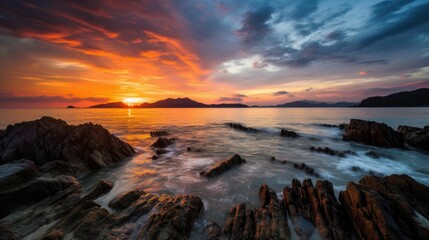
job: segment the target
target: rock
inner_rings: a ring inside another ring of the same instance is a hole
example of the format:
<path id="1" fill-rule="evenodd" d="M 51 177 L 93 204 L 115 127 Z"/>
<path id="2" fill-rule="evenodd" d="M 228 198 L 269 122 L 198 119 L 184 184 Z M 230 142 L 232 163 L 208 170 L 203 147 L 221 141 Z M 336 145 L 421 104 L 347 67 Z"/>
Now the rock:
<path id="1" fill-rule="evenodd" d="M 352 171 L 357 172 L 362 172 L 363 170 L 363 169 L 357 166 L 352 166 L 351 170 L 352 168 Z"/>
<path id="2" fill-rule="evenodd" d="M 107 180 L 103 179 L 102 179 L 91 189 L 87 195 L 93 199 L 95 199 L 109 192 L 113 187 L 113 183 Z"/>
<path id="3" fill-rule="evenodd" d="M 275 161 L 276 159 L 273 155 L 270 159 L 271 161 Z"/>
<path id="4" fill-rule="evenodd" d="M 168 135 L 168 132 L 166 131 L 151 131 L 150 134 L 151 137 L 159 137 L 163 136 Z"/>
<path id="5" fill-rule="evenodd" d="M 38 176 L 37 166 L 32 161 L 26 160 L 19 160 L 15 161 L 1 165 L 0 166 L 0 191 L 14 187 L 17 185 L 24 183 Z"/>
<path id="6" fill-rule="evenodd" d="M 156 152 L 156 154 L 160 155 L 168 153 L 168 151 L 164 149 L 157 149 Z"/>
<path id="7" fill-rule="evenodd" d="M 426 151 L 429 151 L 429 126 L 425 126 L 424 128 L 417 128 L 415 127 L 403 126 L 402 125 L 398 127 L 397 131 L 404 134 L 406 143 L 414 147 L 422 149 Z"/>
<path id="8" fill-rule="evenodd" d="M 373 151 L 369 151 L 364 154 L 375 159 L 378 159 L 383 157 L 384 158 L 393 159 L 393 157 L 380 153 Z"/>
<path id="9" fill-rule="evenodd" d="M 338 126 L 340 128 L 338 129 L 344 130 L 348 124 L 347 123 L 343 123 Z"/>
<path id="10" fill-rule="evenodd" d="M 278 199 L 276 193 L 266 185 L 261 185 L 259 196 L 260 197 L 261 207 L 254 209 L 246 209 L 246 205 L 244 203 L 234 206 L 230 211 L 223 228 L 223 235 L 228 239 L 290 239 L 290 233 L 285 213 L 282 204 Z"/>
<path id="11" fill-rule="evenodd" d="M 153 155 L 152 158 L 152 160 L 156 160 L 160 158 L 156 155 Z"/>
<path id="12" fill-rule="evenodd" d="M 187 151 L 190 152 L 192 149 L 189 147 L 187 147 Z"/>
<path id="13" fill-rule="evenodd" d="M 342 151 L 335 150 L 327 147 L 324 148 L 318 147 L 317 148 L 312 146 L 311 145 L 310 150 L 314 152 L 324 153 L 332 156 L 345 157 L 346 157 L 346 153 L 347 154 L 355 155 L 356 153 L 350 150 Z"/>
<path id="14" fill-rule="evenodd" d="M 235 155 L 231 157 L 221 161 L 212 166 L 207 172 L 204 171 L 199 174 L 202 176 L 209 177 L 213 177 L 219 175 L 235 166 L 239 165 L 243 163 L 245 163 L 247 162 L 243 159 L 237 154 L 235 154 Z"/>
<path id="15" fill-rule="evenodd" d="M 165 148 L 173 144 L 174 143 L 174 139 L 170 139 L 161 137 L 159 137 L 156 142 L 155 141 L 152 145 L 152 147 L 157 148 Z"/>
<path id="16" fill-rule="evenodd" d="M 234 129 L 248 132 L 257 132 L 258 130 L 254 128 L 244 126 L 244 125 L 237 123 L 228 123 L 229 127 Z"/>
<path id="17" fill-rule="evenodd" d="M 216 223 L 209 223 L 211 224 L 207 224 L 204 229 L 202 234 L 203 234 L 205 240 L 218 240 L 220 237 L 222 232 L 220 226 Z"/>
<path id="18" fill-rule="evenodd" d="M 429 239 L 429 227 L 426 220 L 429 219 L 429 187 L 416 182 L 414 179 L 406 175 L 392 175 L 387 177 L 382 178 L 374 176 L 367 176 L 360 180 L 359 184 L 353 183 L 349 183 L 346 190 L 341 192 L 339 198 L 353 224 L 354 229 L 359 238 L 366 239 Z"/>
<path id="19" fill-rule="evenodd" d="M 294 179 L 291 184 L 291 188 L 285 187 L 283 191 L 284 203 L 292 220 L 296 232 L 301 238 L 308 239 L 314 234 L 314 226 L 317 226 L 319 232 L 323 239 L 351 239 L 351 230 L 345 213 L 342 207 L 335 198 L 332 183 L 325 181 L 316 181 L 316 187 L 314 187 L 310 179 L 304 180 L 301 187 L 301 184 L 298 180 Z"/>
<path id="20" fill-rule="evenodd" d="M 203 207 L 203 201 L 198 197 L 187 195 L 176 195 L 174 196 L 161 196 L 159 202 L 156 207 L 159 211 L 155 214 L 152 214 L 146 222 L 138 235 L 137 239 L 188 239 L 194 223 L 198 218 Z"/>
<path id="21" fill-rule="evenodd" d="M 345 131 L 343 135 L 343 140 L 351 141 L 355 141 L 361 143 L 375 146 L 393 148 L 391 147 L 400 148 L 405 148 L 404 141 L 404 134 L 395 131 L 390 127 L 383 123 L 379 123 L 371 121 L 360 120 L 356 119 L 351 119 L 349 124 L 345 127 Z"/>
<path id="22" fill-rule="evenodd" d="M 52 196 L 56 193 L 64 190 L 68 188 L 80 189 L 80 185 L 77 180 L 73 177 L 69 176 L 59 176 L 55 178 L 40 177 L 19 185 L 13 188 L 5 190 L 0 191 L 0 218 L 5 216 L 11 212 L 18 207 L 32 204 L 42 200 L 47 197 Z"/>
<path id="23" fill-rule="evenodd" d="M 49 162 L 39 167 L 39 171 L 45 175 L 55 176 L 60 174 L 71 175 L 75 175 L 77 174 L 76 170 L 70 163 L 63 161 L 58 160 L 54 160 L 54 161 Z"/>
<path id="24" fill-rule="evenodd" d="M 338 125 L 330 124 L 319 124 L 320 126 L 325 127 L 334 128 L 338 128 L 339 126 Z"/>
<path id="25" fill-rule="evenodd" d="M 134 202 L 135 201 L 143 194 L 145 194 L 145 192 L 141 190 L 133 190 L 131 191 L 130 191 L 118 196 L 112 200 L 110 201 L 109 206 L 110 208 L 120 210 L 124 209 Z"/>
<path id="26" fill-rule="evenodd" d="M 299 136 L 296 132 L 290 130 L 282 129 L 280 135 L 284 137 L 290 137 L 295 138 Z"/>
<path id="27" fill-rule="evenodd" d="M 293 167 L 296 169 L 302 170 L 303 171 L 307 173 L 316 177 L 319 177 L 319 174 L 316 173 L 314 169 L 314 168 L 311 167 L 304 163 L 298 164 L 299 163 L 290 162 L 293 163 Z"/>
<path id="28" fill-rule="evenodd" d="M 102 168 L 122 160 L 134 154 L 133 147 L 111 134 L 101 126 L 88 123 L 76 126 L 70 125 L 63 121 L 49 117 L 42 117 L 41 119 L 33 121 L 20 123 L 8 126 L 5 131 L 0 134 L 0 163 L 6 163 L 23 158 L 33 161 L 37 167 L 56 160 L 64 161 L 68 164 L 67 168 L 71 168 L 76 172 L 87 172 L 93 169 L 97 169 Z M 44 169 L 50 169 L 46 165 Z"/>

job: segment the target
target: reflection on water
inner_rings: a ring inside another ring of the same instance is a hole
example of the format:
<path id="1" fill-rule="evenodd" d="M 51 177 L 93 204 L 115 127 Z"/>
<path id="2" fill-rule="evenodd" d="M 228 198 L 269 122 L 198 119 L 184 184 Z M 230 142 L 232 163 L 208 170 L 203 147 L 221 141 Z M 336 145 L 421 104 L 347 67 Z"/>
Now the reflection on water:
<path id="1" fill-rule="evenodd" d="M 215 221 L 222 224 L 230 207 L 237 203 L 258 204 L 258 191 L 261 184 L 266 183 L 281 195 L 282 190 L 294 178 L 302 180 L 312 177 L 280 161 L 287 160 L 307 164 L 314 168 L 321 178 L 333 182 L 337 193 L 345 188 L 348 181 L 356 181 L 369 172 L 382 175 L 397 173 L 409 174 L 417 180 L 429 185 L 429 155 L 420 152 L 395 149 L 384 149 L 342 141 L 340 129 L 321 127 L 320 123 L 337 124 L 348 122 L 350 118 L 357 118 L 384 122 L 395 128 L 401 124 L 421 127 L 429 124 L 429 108 L 390 108 L 374 109 L 356 108 L 312 109 L 289 108 L 285 109 L 255 108 L 250 109 L 56 109 L 16 110 L 0 109 L 0 130 L 9 124 L 36 119 L 46 115 L 65 120 L 70 124 L 90 122 L 101 124 L 111 132 L 133 145 L 139 151 L 136 156 L 115 166 L 92 173 L 81 179 L 83 186 L 89 186 L 98 180 L 104 178 L 113 181 L 115 185 L 111 192 L 97 201 L 107 207 L 108 202 L 116 195 L 133 188 L 140 187 L 148 192 L 159 193 L 180 193 L 195 194 L 203 199 L 206 210 L 197 226 L 203 226 L 206 222 Z M 233 169 L 214 179 L 207 179 L 199 176 L 199 172 L 206 169 L 215 162 L 229 156 L 237 153 L 247 160 L 246 164 Z M 156 139 L 149 137 L 149 131 L 166 130 L 179 140 L 166 150 L 170 151 L 155 161 L 150 158 L 154 153 L 150 146 Z M 310 146 L 327 147 L 338 150 L 352 150 L 357 153 L 343 158 L 330 156 L 309 151 Z M 239 122 L 262 130 L 257 133 L 240 132 L 226 127 L 225 122 Z M 294 139 L 279 137 L 280 128 L 287 128 L 298 132 L 302 137 Z M 378 159 L 373 159 L 365 154 L 371 150 L 383 155 Z M 277 160 L 273 162 L 269 160 L 271 156 L 275 156 Z M 191 147 L 193 151 L 186 151 L 187 147 Z"/>

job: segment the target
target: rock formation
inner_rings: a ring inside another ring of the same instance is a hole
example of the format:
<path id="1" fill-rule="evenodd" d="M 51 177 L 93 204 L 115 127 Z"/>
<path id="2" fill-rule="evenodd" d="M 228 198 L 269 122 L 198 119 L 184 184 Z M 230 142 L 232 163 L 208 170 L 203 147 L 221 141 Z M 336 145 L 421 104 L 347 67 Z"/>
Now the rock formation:
<path id="1" fill-rule="evenodd" d="M 351 119 L 349 124 L 345 128 L 343 136 L 343 140 L 353 141 L 373 146 L 393 148 L 393 147 L 400 148 L 405 148 L 404 141 L 404 134 L 397 132 L 387 125 L 383 123 L 379 123 L 371 121 L 360 120 L 356 119 Z"/>
<path id="2" fill-rule="evenodd" d="M 219 162 L 212 166 L 209 170 L 201 172 L 200 175 L 202 176 L 209 177 L 213 177 L 219 175 L 235 166 L 239 165 L 243 163 L 245 163 L 247 162 L 243 159 L 237 154 L 235 154 L 235 155 L 229 158 L 223 160 Z"/>
<path id="3" fill-rule="evenodd" d="M 282 129 L 280 135 L 284 137 L 290 137 L 295 138 L 299 136 L 296 132 L 290 130 L 284 129 Z"/>
<path id="4" fill-rule="evenodd" d="M 398 127 L 397 131 L 404 134 L 406 143 L 414 147 L 422 149 L 426 151 L 429 151 L 429 126 L 425 126 L 424 128 L 417 128 L 415 127 L 403 126 L 402 125 Z"/>

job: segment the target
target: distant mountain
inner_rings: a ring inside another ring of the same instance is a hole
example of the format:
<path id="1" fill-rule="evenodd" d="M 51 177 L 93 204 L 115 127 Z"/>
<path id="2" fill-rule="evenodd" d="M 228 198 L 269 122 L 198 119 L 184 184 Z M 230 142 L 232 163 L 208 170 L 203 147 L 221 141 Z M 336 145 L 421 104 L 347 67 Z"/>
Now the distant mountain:
<path id="1" fill-rule="evenodd" d="M 274 106 L 277 107 L 349 107 L 356 106 L 356 103 L 350 102 L 343 102 L 331 103 L 319 102 L 308 100 L 300 100 L 302 101 L 297 101 L 281 104 Z"/>
<path id="2" fill-rule="evenodd" d="M 188 98 L 179 98 L 175 99 L 170 98 L 162 100 L 152 103 L 143 103 L 138 106 L 134 106 L 137 108 L 244 108 L 249 106 L 237 103 L 215 104 L 210 105 L 201 103 Z M 129 106 L 121 102 L 117 102 L 113 103 L 109 103 L 96 105 L 89 107 L 92 108 L 129 108 Z"/>
<path id="3" fill-rule="evenodd" d="M 361 102 L 358 106 L 361 107 L 418 107 L 429 106 L 429 88 L 422 88 L 412 91 L 407 91 L 391 94 L 392 95 L 370 97 L 363 100 Z"/>
<path id="4" fill-rule="evenodd" d="M 144 103 L 139 106 L 139 107 L 144 108 L 200 108 L 207 107 L 208 105 L 201 103 L 195 101 L 188 98 L 178 98 L 176 99 L 168 98 L 163 100 L 162 100 L 152 103 Z"/>
<path id="5" fill-rule="evenodd" d="M 129 108 L 129 106 L 122 102 L 114 102 L 112 103 L 100 104 L 92 106 L 89 107 L 91 108 Z"/>

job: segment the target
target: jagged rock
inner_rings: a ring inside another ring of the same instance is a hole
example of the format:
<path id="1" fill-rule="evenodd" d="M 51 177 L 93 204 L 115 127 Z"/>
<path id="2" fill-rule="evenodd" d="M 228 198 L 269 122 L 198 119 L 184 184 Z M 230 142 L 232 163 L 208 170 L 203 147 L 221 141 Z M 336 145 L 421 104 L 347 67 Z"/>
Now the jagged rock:
<path id="1" fill-rule="evenodd" d="M 187 195 L 163 196 L 160 197 L 159 202 L 156 207 L 158 210 L 157 214 L 152 214 L 144 225 L 137 239 L 188 239 L 192 229 L 193 224 L 198 218 L 200 213 L 203 208 L 203 201 L 198 197 Z"/>
<path id="2" fill-rule="evenodd" d="M 370 145 L 382 147 L 388 147 L 405 148 L 404 141 L 404 135 L 401 133 L 395 131 L 387 125 L 383 123 L 379 123 L 371 121 L 360 120 L 356 119 L 351 119 L 349 124 L 345 127 L 345 131 L 343 135 L 343 140 L 354 141 L 365 144 Z"/>
<path id="3" fill-rule="evenodd" d="M 239 165 L 243 163 L 245 163 L 247 162 L 243 159 L 237 154 L 235 154 L 235 155 L 231 157 L 221 161 L 212 166 L 207 172 L 205 171 L 201 172 L 200 175 L 202 176 L 209 177 L 213 177 L 219 175 L 235 166 Z"/>
<path id="4" fill-rule="evenodd" d="M 153 155 L 152 158 L 152 160 L 156 160 L 160 158 L 156 155 Z"/>
<path id="5" fill-rule="evenodd" d="M 152 147 L 157 148 L 165 148 L 173 144 L 174 143 L 174 139 L 170 139 L 161 137 L 159 137 L 156 142 L 155 141 L 152 145 Z"/>
<path id="6" fill-rule="evenodd" d="M 398 127 L 397 131 L 404 134 L 406 143 L 414 147 L 429 151 L 429 126 L 425 126 L 424 128 L 419 128 L 402 125 Z"/>
<path id="7" fill-rule="evenodd" d="M 259 196 L 261 203 L 261 208 L 253 209 L 246 209 L 246 205 L 244 203 L 234 206 L 230 211 L 223 228 L 223 235 L 229 239 L 290 239 L 290 233 L 285 213 L 281 203 L 278 199 L 276 193 L 266 185 L 261 185 Z"/>
<path id="8" fill-rule="evenodd" d="M 127 207 L 135 201 L 143 194 L 145 194 L 145 192 L 141 190 L 134 190 L 130 191 L 118 196 L 112 200 L 110 201 L 109 206 L 110 208 L 117 209 L 121 210 L 126 208 Z"/>
<path id="9" fill-rule="evenodd" d="M 49 117 L 43 117 L 38 120 L 10 125 L 0 135 L 0 163 L 6 163 L 23 158 L 33 161 L 38 167 L 52 161 L 59 160 L 68 163 L 68 167 L 72 168 L 76 172 L 86 172 L 90 170 L 102 168 L 131 156 L 134 152 L 133 148 L 128 144 L 111 134 L 101 126 L 88 123 L 76 126 L 70 125 L 63 121 Z M 50 169 L 46 165 L 44 169 Z"/>
<path id="10" fill-rule="evenodd" d="M 151 131 L 150 134 L 151 137 L 159 137 L 163 136 L 168 135 L 168 132 L 166 131 Z"/>
<path id="11" fill-rule="evenodd" d="M 297 169 L 299 169 L 311 175 L 314 175 L 315 177 L 319 177 L 319 174 L 315 172 L 314 168 L 313 168 L 309 166 L 304 163 L 298 164 L 300 163 L 293 163 L 293 167 Z"/>
<path id="12" fill-rule="evenodd" d="M 244 125 L 237 123 L 228 123 L 229 127 L 234 129 L 248 132 L 257 132 L 258 130 L 254 128 L 244 126 Z"/>
<path id="13" fill-rule="evenodd" d="M 27 160 L 20 160 L 16 161 L 0 165 L 0 191 L 11 188 L 28 181 L 38 176 L 37 166 L 31 161 Z"/>
<path id="14" fill-rule="evenodd" d="M 0 218 L 5 216 L 19 206 L 28 205 L 35 203 L 49 196 L 53 196 L 57 192 L 64 190 L 68 188 L 73 188 L 77 189 L 80 188 L 80 184 L 78 182 L 74 177 L 68 176 L 59 176 L 55 178 L 40 177 L 19 185 L 13 188 L 0 191 Z"/>
<path id="15" fill-rule="evenodd" d="M 339 198 L 347 213 L 359 238 L 366 239 L 429 239 L 429 227 L 427 223 L 429 216 L 429 187 L 416 182 L 414 179 L 406 175 L 392 175 L 384 178 L 373 176 L 367 176 L 360 180 L 359 184 L 353 183 L 349 183 L 346 190 L 341 192 Z"/>
<path id="16" fill-rule="evenodd" d="M 290 137 L 295 138 L 299 136 L 296 132 L 290 130 L 284 129 L 282 129 L 280 135 L 284 137 Z"/>
<path id="17" fill-rule="evenodd" d="M 168 151 L 164 149 L 157 149 L 156 152 L 156 154 L 160 155 L 168 153 Z"/>
<path id="18" fill-rule="evenodd" d="M 345 157 L 346 157 L 346 153 L 347 154 L 355 155 L 356 153 L 350 150 L 342 151 L 335 150 L 328 147 L 323 148 L 319 147 L 316 147 L 318 148 L 312 146 L 311 145 L 310 150 L 314 152 L 324 153 L 332 156 Z"/>
<path id="19" fill-rule="evenodd" d="M 304 180 L 302 184 L 297 180 L 293 178 L 291 188 L 287 187 L 283 189 L 284 203 L 293 222 L 295 230 L 299 236 L 305 239 L 310 238 L 314 232 L 314 227 L 316 225 L 323 239 L 351 239 L 351 230 L 342 207 L 337 201 L 334 194 L 332 183 L 325 181 L 316 181 L 316 189 L 313 185 L 310 179 Z"/>
<path id="20" fill-rule="evenodd" d="M 106 194 L 107 193 L 113 188 L 113 183 L 107 180 L 103 179 L 102 179 L 91 189 L 87 195 L 88 196 L 94 199 Z"/>
<path id="21" fill-rule="evenodd" d="M 220 238 L 222 231 L 220 227 L 217 223 L 211 223 L 206 225 L 203 231 L 203 235 L 205 240 L 217 240 Z"/>

